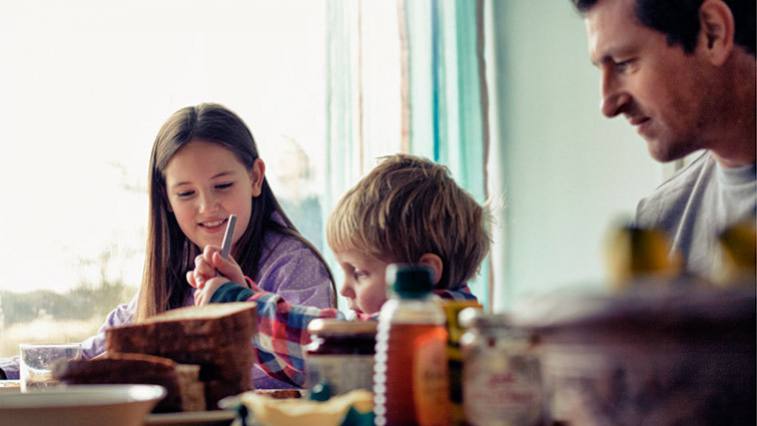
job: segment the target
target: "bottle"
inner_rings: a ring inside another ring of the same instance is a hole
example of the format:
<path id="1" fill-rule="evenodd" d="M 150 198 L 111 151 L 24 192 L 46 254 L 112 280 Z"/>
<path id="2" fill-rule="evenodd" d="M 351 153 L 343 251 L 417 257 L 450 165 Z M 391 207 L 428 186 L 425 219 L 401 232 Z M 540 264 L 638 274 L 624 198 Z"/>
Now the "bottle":
<path id="1" fill-rule="evenodd" d="M 432 282 L 430 269 L 421 266 L 401 265 L 390 265 L 387 269 L 387 282 L 391 284 L 392 293 L 390 299 L 382 306 L 379 316 L 374 373 L 374 407 L 377 426 L 389 425 L 393 426 L 412 425 L 430 426 L 449 424 L 449 390 L 446 352 L 447 336 L 444 311 L 432 298 Z"/>

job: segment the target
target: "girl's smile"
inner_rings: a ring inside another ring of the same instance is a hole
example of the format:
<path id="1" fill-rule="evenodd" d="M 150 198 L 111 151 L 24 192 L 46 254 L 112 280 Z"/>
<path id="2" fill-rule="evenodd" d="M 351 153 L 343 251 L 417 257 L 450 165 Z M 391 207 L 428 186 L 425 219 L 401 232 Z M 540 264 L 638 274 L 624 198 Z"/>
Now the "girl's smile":
<path id="1" fill-rule="evenodd" d="M 217 220 L 208 220 L 199 222 L 199 226 L 205 228 L 209 232 L 213 233 L 225 229 L 225 225 L 228 220 L 228 218 Z"/>

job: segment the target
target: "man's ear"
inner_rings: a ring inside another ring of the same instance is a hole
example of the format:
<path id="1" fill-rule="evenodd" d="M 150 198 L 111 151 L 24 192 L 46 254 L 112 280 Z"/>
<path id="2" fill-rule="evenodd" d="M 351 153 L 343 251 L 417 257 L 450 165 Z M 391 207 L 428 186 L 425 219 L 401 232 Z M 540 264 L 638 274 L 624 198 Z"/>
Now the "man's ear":
<path id="1" fill-rule="evenodd" d="M 249 172 L 251 185 L 252 189 L 252 193 L 253 197 L 258 197 L 262 192 L 262 185 L 264 180 L 265 174 L 265 165 L 262 159 L 258 158 L 254 162 L 252 167 Z"/>
<path id="2" fill-rule="evenodd" d="M 443 271 L 443 262 L 441 258 L 437 255 L 432 253 L 425 253 L 419 259 L 418 263 L 428 267 L 432 270 L 432 281 L 435 287 L 441 279 Z"/>
<path id="3" fill-rule="evenodd" d="M 709 62 L 716 66 L 719 66 L 725 63 L 734 47 L 734 37 L 735 25 L 732 13 L 728 5 L 723 0 L 705 0 L 700 7 L 699 11 L 700 29 L 697 49 L 704 53 Z"/>

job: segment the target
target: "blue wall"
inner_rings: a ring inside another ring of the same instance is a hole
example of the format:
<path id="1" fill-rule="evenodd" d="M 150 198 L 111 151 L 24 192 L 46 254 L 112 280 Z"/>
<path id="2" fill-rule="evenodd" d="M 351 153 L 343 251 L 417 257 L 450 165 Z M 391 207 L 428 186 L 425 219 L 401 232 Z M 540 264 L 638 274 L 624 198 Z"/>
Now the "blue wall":
<path id="1" fill-rule="evenodd" d="M 618 221 L 632 217 L 638 199 L 650 192 L 661 182 L 663 168 L 648 156 L 646 144 L 623 119 L 608 120 L 599 113 L 599 73 L 589 62 L 583 22 L 567 0 L 495 1 L 491 4 L 496 56 L 494 66 L 498 86 L 495 101 L 500 129 L 497 136 L 505 208 L 496 214 L 499 223 L 497 239 L 505 242 L 494 258 L 496 279 L 495 310 L 507 309 L 529 294 L 567 286 L 601 286 L 604 273 L 602 254 L 604 239 L 610 227 Z"/>

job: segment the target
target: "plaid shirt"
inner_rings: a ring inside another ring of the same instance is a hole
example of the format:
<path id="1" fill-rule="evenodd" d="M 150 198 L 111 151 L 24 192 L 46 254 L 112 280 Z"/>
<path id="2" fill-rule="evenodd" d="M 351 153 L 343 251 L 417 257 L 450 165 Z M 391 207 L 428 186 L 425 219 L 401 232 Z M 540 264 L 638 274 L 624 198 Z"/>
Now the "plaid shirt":
<path id="1" fill-rule="evenodd" d="M 301 387 L 305 381 L 305 369 L 304 350 L 306 345 L 310 343 L 310 336 L 307 331 L 307 326 L 313 319 L 345 319 L 345 314 L 333 308 L 319 308 L 308 306 L 291 304 L 279 295 L 261 290 L 256 284 L 247 278 L 248 288 L 232 283 L 226 283 L 218 289 L 211 299 L 211 303 L 239 301 L 253 301 L 257 303 L 257 333 L 254 341 L 258 364 L 268 375 L 281 381 Z M 442 299 L 463 300 L 477 300 L 465 284 L 454 290 L 434 290 L 435 294 Z M 377 320 L 378 313 L 368 316 L 358 316 L 360 320 Z"/>

